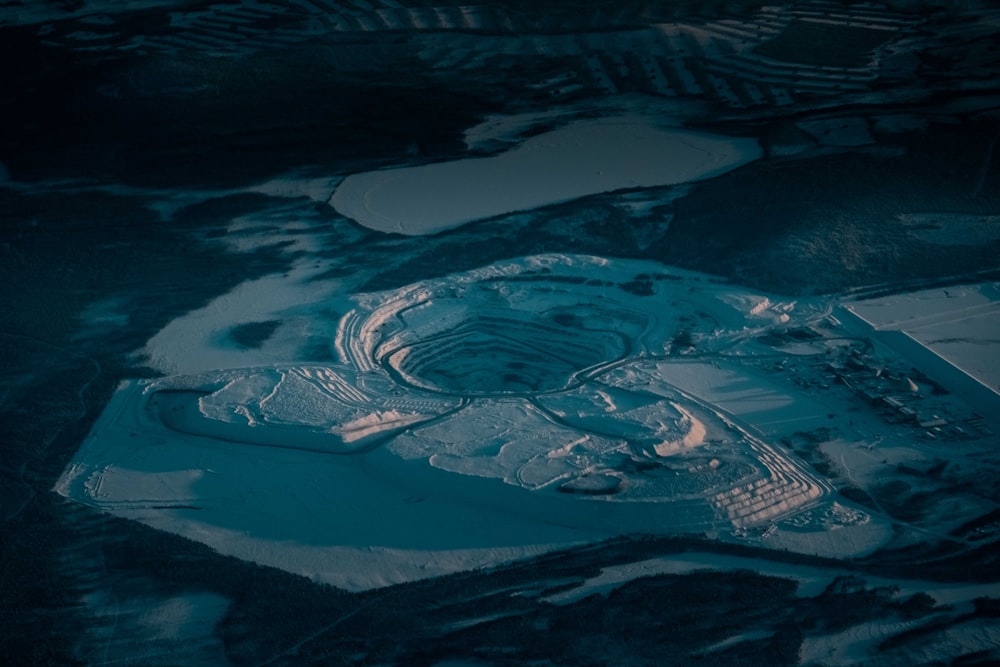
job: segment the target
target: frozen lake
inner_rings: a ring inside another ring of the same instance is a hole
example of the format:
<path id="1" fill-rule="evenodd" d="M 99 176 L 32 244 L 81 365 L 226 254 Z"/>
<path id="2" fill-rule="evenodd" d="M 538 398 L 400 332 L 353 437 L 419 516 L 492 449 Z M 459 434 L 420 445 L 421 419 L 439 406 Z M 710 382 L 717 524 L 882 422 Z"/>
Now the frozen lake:
<path id="1" fill-rule="evenodd" d="M 593 194 L 624 189 L 669 185 L 710 178 L 762 157 L 762 150 L 755 139 L 734 138 L 674 128 L 665 130 L 636 115 L 578 122 L 531 138 L 518 147 L 497 156 L 465 159 L 418 166 L 358 173 L 347 177 L 334 192 L 329 203 L 339 212 L 366 227 L 379 231 L 409 235 L 432 234 L 476 220 L 561 202 Z"/>

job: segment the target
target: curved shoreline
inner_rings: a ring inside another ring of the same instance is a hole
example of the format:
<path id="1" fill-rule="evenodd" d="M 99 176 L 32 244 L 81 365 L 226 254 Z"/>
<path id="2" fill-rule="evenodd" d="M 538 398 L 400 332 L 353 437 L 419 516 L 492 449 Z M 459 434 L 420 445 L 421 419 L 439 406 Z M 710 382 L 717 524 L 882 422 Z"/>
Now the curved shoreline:
<path id="1" fill-rule="evenodd" d="M 549 205 L 603 192 L 678 184 L 717 176 L 761 157 L 762 151 L 756 139 L 734 138 L 681 129 L 665 130 L 654 126 L 652 120 L 635 115 L 575 122 L 563 128 L 533 137 L 514 149 L 489 158 L 473 158 L 353 174 L 341 181 L 328 203 L 340 213 L 373 230 L 407 235 L 428 235 L 478 220 Z"/>

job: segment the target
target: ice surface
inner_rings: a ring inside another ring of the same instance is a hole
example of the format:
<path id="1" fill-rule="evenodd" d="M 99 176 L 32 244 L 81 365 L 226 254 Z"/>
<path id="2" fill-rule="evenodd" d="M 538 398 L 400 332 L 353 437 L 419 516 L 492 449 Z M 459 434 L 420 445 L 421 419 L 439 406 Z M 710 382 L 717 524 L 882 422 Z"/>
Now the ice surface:
<path id="1" fill-rule="evenodd" d="M 538 207 L 601 192 L 684 183 L 718 175 L 762 156 L 757 140 L 732 138 L 678 129 L 661 129 L 642 116 L 623 116 L 578 122 L 529 139 L 516 148 L 495 157 L 469 159 L 354 174 L 343 180 L 329 201 L 336 210 L 367 227 L 380 231 L 412 235 L 431 234 L 479 219 Z"/>

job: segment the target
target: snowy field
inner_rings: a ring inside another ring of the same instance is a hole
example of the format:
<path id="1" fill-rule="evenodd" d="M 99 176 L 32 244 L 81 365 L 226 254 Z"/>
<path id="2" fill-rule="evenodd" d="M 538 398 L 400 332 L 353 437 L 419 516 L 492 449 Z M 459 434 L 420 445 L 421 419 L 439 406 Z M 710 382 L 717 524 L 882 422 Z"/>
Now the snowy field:
<path id="1" fill-rule="evenodd" d="M 936 454 L 912 449 L 912 432 L 887 432 L 878 414 L 859 412 L 855 397 L 822 370 L 862 338 L 831 316 L 839 304 L 827 298 L 794 299 L 756 292 L 653 262 L 578 255 L 538 255 L 512 259 L 380 292 L 358 290 L 379 268 L 343 269 L 324 247 L 327 220 L 292 218 L 280 207 L 263 216 L 236 216 L 219 242 L 237 254 L 280 243 L 293 258 L 287 270 L 248 281 L 168 323 L 138 351 L 137 360 L 165 377 L 123 383 L 55 487 L 60 494 L 79 502 L 202 542 L 222 553 L 272 566 L 353 591 L 482 567 L 628 533 L 697 534 L 840 558 L 867 555 L 894 539 L 890 517 L 837 495 L 834 489 L 896 473 L 887 466 Z M 497 155 L 328 178 L 294 172 L 243 191 L 325 202 L 366 228 L 409 235 L 431 234 L 484 218 L 610 191 L 640 189 L 710 178 L 761 157 L 756 140 L 714 136 L 659 124 L 653 113 L 619 112 L 596 121 L 533 115 L 488 119 L 466 134 L 467 146 Z M 851 303 L 852 312 L 876 328 L 905 329 L 934 351 L 972 350 L 969 331 L 986 343 L 995 323 L 996 285 Z M 122 304 L 104 303 L 86 314 L 95 331 L 118 323 Z M 345 242 L 363 231 L 339 218 Z M 990 355 L 968 354 L 990 374 Z M 554 119 L 568 124 L 538 133 Z"/>
<path id="2" fill-rule="evenodd" d="M 825 407 L 748 367 L 733 353 L 773 326 L 812 322 L 828 311 L 821 302 L 794 302 L 714 283 L 704 276 L 645 262 L 562 255 L 522 258 L 385 292 L 360 294 L 334 323 L 329 314 L 328 285 L 297 294 L 292 319 L 314 320 L 314 331 L 329 326 L 337 362 L 295 363 L 296 348 L 277 326 L 276 341 L 253 351 L 238 350 L 211 333 L 213 318 L 233 313 L 251 284 L 169 325 L 146 349 L 158 365 L 185 374 L 126 383 L 120 388 L 56 487 L 69 498 L 204 542 L 221 552 L 282 568 L 348 589 L 359 590 L 502 562 L 564 546 L 631 532 L 739 534 L 834 505 L 829 483 L 774 445 L 774 436 L 824 422 Z M 833 526 L 863 532 L 853 553 L 869 551 L 886 537 L 883 525 L 856 509 L 848 522 L 828 518 L 796 531 L 801 550 L 825 552 L 823 537 Z M 697 353 L 671 342 L 682 327 L 697 345 Z M 282 277 L 288 291 L 302 275 Z M 775 525 L 768 533 L 773 541 L 784 531 Z M 254 359 L 252 367 L 234 366 L 241 359 Z"/>
<path id="3" fill-rule="evenodd" d="M 920 291 L 857 302 L 848 305 L 851 311 L 869 323 L 877 330 L 902 332 L 977 380 L 995 393 L 1000 394 L 1000 355 L 984 353 L 985 350 L 997 344 L 1000 330 L 1000 283 L 984 283 Z"/>
<path id="4" fill-rule="evenodd" d="M 858 414 L 850 393 L 816 389 L 830 384 L 816 373 L 857 334 L 850 330 L 830 332 L 829 338 L 772 340 L 777 332 L 827 329 L 834 299 L 789 299 L 721 284 L 707 276 L 650 262 L 571 255 L 528 256 L 376 293 L 356 292 L 372 268 L 343 279 L 323 250 L 321 221 L 290 220 L 278 209 L 268 217 L 235 218 L 222 242 L 237 253 L 280 242 L 297 255 L 289 270 L 245 282 L 200 308 L 171 321 L 140 350 L 140 359 L 166 377 L 123 384 L 56 486 L 71 499 L 203 542 L 220 551 L 355 591 L 495 564 L 626 533 L 699 533 L 807 553 L 846 558 L 870 553 L 893 539 L 889 518 L 834 495 L 834 487 L 860 479 L 875 484 L 888 464 L 911 461 L 911 433 L 887 433 L 877 416 Z M 361 224 L 381 231 L 426 235 L 474 220 L 601 192 L 709 178 L 760 156 L 756 142 L 661 127 L 639 114 L 573 122 L 525 140 L 539 117 L 489 119 L 466 136 L 470 146 L 516 146 L 496 156 L 357 174 L 341 180 L 292 174 L 257 186 L 253 192 L 326 201 Z M 996 312 L 995 285 L 851 303 L 851 310 L 877 328 L 904 329 L 934 351 L 960 358 L 962 349 L 988 376 L 990 355 L 976 355 L 969 331 L 986 345 Z M 803 434 L 827 432 L 838 437 L 813 450 L 834 458 L 842 478 L 827 480 L 786 444 Z M 95 323 L 113 324 L 121 308 L 108 303 L 88 315 Z"/>
<path id="5" fill-rule="evenodd" d="M 989 251 L 1000 240 L 994 127 L 997 111 L 997 9 L 953 6 L 921 14 L 916 2 L 860 3 L 808 0 L 776 5 L 673 3 L 541 8 L 530 3 L 443 6 L 388 0 L 47 1 L 0 3 L 0 22 L 19 54 L 11 131 L 0 174 L 11 233 L 4 239 L 15 319 L 2 333 L 14 384 L 0 393 L 9 420 L 7 590 L 15 603 L 5 652 L 20 664 L 342 664 L 626 663 L 642 655 L 662 664 L 771 662 L 802 665 L 967 664 L 999 657 L 998 578 L 991 572 L 998 535 L 1000 283 L 949 285 L 961 274 L 992 281 Z M 921 281 L 938 288 L 877 298 Z M 81 109 L 69 126 L 49 107 Z"/>
<path id="6" fill-rule="evenodd" d="M 353 174 L 343 180 L 329 202 L 340 213 L 369 228 L 385 232 L 413 235 L 433 234 L 475 220 L 526 210 L 602 192 L 674 184 L 714 177 L 760 157 L 763 153 L 755 139 L 738 139 L 679 129 L 658 127 L 648 118 L 636 115 L 575 122 L 559 129 L 536 136 L 500 155 Z"/>

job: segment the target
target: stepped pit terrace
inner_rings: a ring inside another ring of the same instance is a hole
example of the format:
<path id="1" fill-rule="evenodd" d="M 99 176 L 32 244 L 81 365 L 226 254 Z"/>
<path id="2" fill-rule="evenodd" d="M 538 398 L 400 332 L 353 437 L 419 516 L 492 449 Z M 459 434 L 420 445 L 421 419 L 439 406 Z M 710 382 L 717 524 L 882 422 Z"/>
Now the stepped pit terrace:
<path id="1" fill-rule="evenodd" d="M 355 307 L 339 319 L 333 363 L 291 363 L 128 382 L 120 389 L 56 487 L 63 496 L 208 543 L 223 552 L 305 574 L 347 588 L 366 588 L 494 563 L 566 545 L 630 532 L 738 535 L 796 516 L 829 515 L 832 486 L 800 461 L 773 445 L 774 431 L 766 424 L 826 422 L 826 408 L 754 373 L 732 352 L 775 324 L 816 317 L 814 306 L 784 302 L 650 262 L 555 255 L 522 258 L 385 292 L 354 296 Z"/>

